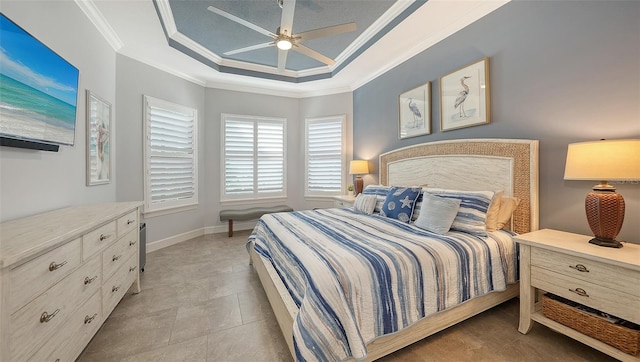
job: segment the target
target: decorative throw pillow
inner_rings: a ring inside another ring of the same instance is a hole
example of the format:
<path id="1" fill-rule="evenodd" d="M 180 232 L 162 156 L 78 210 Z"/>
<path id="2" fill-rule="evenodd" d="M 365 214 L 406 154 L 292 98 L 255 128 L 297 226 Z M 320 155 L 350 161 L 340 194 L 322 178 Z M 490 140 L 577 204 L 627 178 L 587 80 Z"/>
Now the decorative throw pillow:
<path id="1" fill-rule="evenodd" d="M 426 193 L 424 193 L 422 197 L 422 204 L 420 213 L 414 224 L 418 227 L 437 234 L 446 234 L 450 229 L 460 207 L 461 201 L 458 199 L 450 199 L 440 197 Z"/>
<path id="2" fill-rule="evenodd" d="M 376 195 L 367 195 L 360 193 L 356 198 L 353 207 L 354 211 L 355 211 L 367 214 L 372 214 L 374 210 L 376 205 L 377 199 Z"/>
<path id="3" fill-rule="evenodd" d="M 414 210 L 411 221 L 414 222 L 418 218 L 421 211 L 422 202 L 423 198 L 423 191 L 427 188 L 427 184 L 423 184 L 422 186 L 422 190 L 419 195 L 414 206 Z"/>
<path id="4" fill-rule="evenodd" d="M 504 193 L 504 190 L 498 190 L 495 194 L 488 209 L 486 219 L 486 231 L 494 231 L 498 230 L 497 224 L 499 213 L 502 197 Z"/>
<path id="5" fill-rule="evenodd" d="M 422 187 L 392 187 L 385 200 L 381 210 L 381 215 L 408 223 L 411 219 L 415 202 L 419 195 Z"/>
<path id="6" fill-rule="evenodd" d="M 512 197 L 503 197 L 501 201 L 499 214 L 497 222 L 497 230 L 505 228 L 505 225 L 508 225 L 513 213 L 517 207 L 520 201 L 520 199 Z"/>
<path id="7" fill-rule="evenodd" d="M 376 205 L 374 209 L 374 213 L 380 213 L 383 204 L 389 192 L 390 188 L 389 186 L 379 185 L 369 185 L 363 190 L 362 194 L 369 195 L 376 195 L 377 200 Z"/>
<path id="8" fill-rule="evenodd" d="M 461 201 L 460 207 L 452 225 L 451 229 L 466 232 L 473 235 L 480 236 L 487 236 L 486 229 L 486 216 L 488 209 L 495 194 L 495 191 L 466 191 L 442 189 L 427 188 L 426 192 L 440 197 L 458 199 Z"/>

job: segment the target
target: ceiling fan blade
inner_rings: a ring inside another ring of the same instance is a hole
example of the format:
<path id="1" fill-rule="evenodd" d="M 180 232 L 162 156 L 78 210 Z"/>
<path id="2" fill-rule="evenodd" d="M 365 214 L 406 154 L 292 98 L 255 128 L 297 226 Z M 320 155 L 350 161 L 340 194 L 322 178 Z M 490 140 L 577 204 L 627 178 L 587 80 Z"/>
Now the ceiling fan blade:
<path id="1" fill-rule="evenodd" d="M 212 6 L 208 6 L 207 10 L 224 17 L 237 23 L 254 30 L 260 33 L 271 37 L 275 37 L 276 35 L 269 31 L 261 27 L 247 21 L 229 13 L 217 8 Z"/>
<path id="2" fill-rule="evenodd" d="M 249 51 L 268 47 L 274 45 L 274 43 L 272 42 L 266 42 L 268 43 L 263 43 L 250 46 L 233 50 L 222 53 L 225 55 L 231 55 Z"/>
<path id="3" fill-rule="evenodd" d="M 294 15 L 295 10 L 296 0 L 284 0 L 283 3 L 281 19 L 280 30 L 280 34 L 282 34 L 286 31 L 287 35 L 291 36 L 292 32 L 292 26 Z"/>
<path id="4" fill-rule="evenodd" d="M 280 71 L 281 72 L 285 70 L 286 63 L 288 52 L 289 51 L 285 50 L 278 49 L 278 71 Z"/>
<path id="5" fill-rule="evenodd" d="M 296 34 L 294 36 L 301 41 L 305 41 L 322 37 L 330 36 L 353 31 L 357 30 L 357 24 L 353 22 L 349 23 L 322 28 L 308 31 Z"/>
<path id="6" fill-rule="evenodd" d="M 305 46 L 300 44 L 295 45 L 292 49 L 298 52 L 328 65 L 332 65 L 336 63 L 334 60 L 323 55 L 317 52 L 316 51 Z"/>

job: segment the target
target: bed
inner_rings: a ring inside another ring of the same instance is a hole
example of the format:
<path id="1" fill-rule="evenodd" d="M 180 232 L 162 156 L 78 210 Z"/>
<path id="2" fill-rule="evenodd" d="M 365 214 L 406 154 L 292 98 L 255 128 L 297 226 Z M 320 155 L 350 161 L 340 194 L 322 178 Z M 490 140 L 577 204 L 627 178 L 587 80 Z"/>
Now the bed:
<path id="1" fill-rule="evenodd" d="M 309 210 L 283 214 L 269 214 L 260 219 L 247 244 L 251 258 L 294 360 L 375 360 L 512 298 L 518 295 L 517 270 L 517 248 L 509 236 L 538 229 L 538 142 L 534 140 L 506 139 L 468 139 L 433 142 L 407 147 L 382 154 L 379 158 L 379 183 L 388 186 L 423 186 L 428 188 L 480 192 L 487 190 L 504 190 L 503 197 L 520 199 L 505 231 L 490 232 L 481 237 L 454 230 L 444 235 L 435 235 L 407 223 L 377 215 L 365 215 L 346 209 Z M 443 273 L 452 276 L 456 289 L 439 283 Z M 435 249 L 457 250 L 455 256 L 437 256 Z M 378 261 L 392 258 L 389 267 L 377 267 Z M 415 279 L 401 277 L 400 271 L 421 276 Z M 368 306 L 369 299 L 383 301 L 381 306 Z M 289 259 L 294 262 L 288 266 L 278 258 Z M 407 259 L 422 260 L 412 267 Z M 423 254 L 437 262 L 425 263 Z M 355 272 L 351 280 L 342 280 L 347 274 Z M 362 286 L 352 280 L 365 280 Z M 407 304 L 402 309 L 397 306 L 401 302 Z M 334 274 L 336 278 L 319 277 Z"/>

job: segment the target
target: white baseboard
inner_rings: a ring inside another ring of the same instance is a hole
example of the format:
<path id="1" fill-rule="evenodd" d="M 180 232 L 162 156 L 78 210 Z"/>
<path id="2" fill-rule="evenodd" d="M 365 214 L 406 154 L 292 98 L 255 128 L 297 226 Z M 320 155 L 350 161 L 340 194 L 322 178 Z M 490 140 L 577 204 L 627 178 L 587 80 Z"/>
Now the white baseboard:
<path id="1" fill-rule="evenodd" d="M 148 253 L 186 241 L 191 239 L 197 237 L 209 234 L 220 233 L 228 233 L 228 224 L 223 225 L 218 225 L 206 227 L 180 234 L 160 240 L 148 243 L 147 244 L 146 252 Z M 252 230 L 258 221 L 247 221 L 245 222 L 237 222 L 233 224 L 234 231 L 247 230 Z"/>

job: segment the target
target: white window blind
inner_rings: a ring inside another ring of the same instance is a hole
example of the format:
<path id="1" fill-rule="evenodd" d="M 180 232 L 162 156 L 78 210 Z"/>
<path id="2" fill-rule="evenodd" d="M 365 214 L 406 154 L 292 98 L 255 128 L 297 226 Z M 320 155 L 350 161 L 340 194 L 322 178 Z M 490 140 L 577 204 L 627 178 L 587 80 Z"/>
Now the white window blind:
<path id="1" fill-rule="evenodd" d="M 310 196 L 337 195 L 342 194 L 342 188 L 344 176 L 344 160 L 345 156 L 344 145 L 344 138 L 345 116 L 337 116 L 333 117 L 306 119 L 306 196 Z"/>
<path id="2" fill-rule="evenodd" d="M 197 169 L 197 110 L 150 97 L 145 96 L 145 204 L 145 212 L 161 210 L 196 204 L 198 200 Z"/>
<path id="3" fill-rule="evenodd" d="M 285 119 L 231 115 L 223 114 L 223 160 L 224 168 L 222 184 L 223 188 L 223 200 L 244 199 L 255 199 L 277 197 L 284 197 L 286 188 L 285 181 L 286 177 L 285 158 Z"/>

